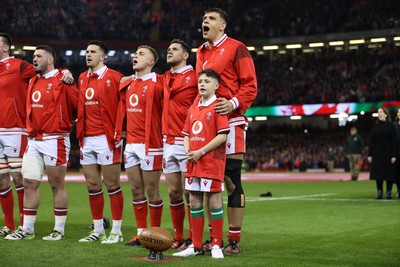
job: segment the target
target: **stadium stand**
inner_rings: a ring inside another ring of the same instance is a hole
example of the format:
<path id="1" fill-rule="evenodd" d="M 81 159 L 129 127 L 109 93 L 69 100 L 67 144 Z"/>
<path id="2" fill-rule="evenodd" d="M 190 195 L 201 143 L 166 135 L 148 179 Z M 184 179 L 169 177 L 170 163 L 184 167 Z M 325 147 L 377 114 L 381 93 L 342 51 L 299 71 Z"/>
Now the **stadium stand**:
<path id="1" fill-rule="evenodd" d="M 261 1 L 245 0 L 229 1 L 213 0 L 198 1 L 156 0 L 119 1 L 99 0 L 73 0 L 67 1 L 45 0 L 1 0 L 0 30 L 11 33 L 14 39 L 25 38 L 47 40 L 56 43 L 65 50 L 72 41 L 95 39 L 131 42 L 150 42 L 167 43 L 174 38 L 182 38 L 194 47 L 202 42 L 200 23 L 205 7 L 218 6 L 226 10 L 230 16 L 228 34 L 247 43 L 257 40 L 267 40 L 280 37 L 326 36 L 332 33 L 354 33 L 361 36 L 363 31 L 399 30 L 400 26 L 400 6 L 397 0 L 380 1 L 376 0 L 299 1 L 281 0 Z M 252 51 L 257 70 L 259 90 L 254 106 L 346 102 L 368 102 L 400 100 L 400 52 L 398 44 L 389 41 L 371 47 L 367 44 L 357 46 L 355 50 L 347 46 L 342 49 L 325 46 L 310 53 L 299 50 L 285 53 L 272 52 L 260 54 Z M 320 129 L 310 125 L 308 134 L 303 133 L 304 127 L 290 126 L 271 127 L 266 124 L 258 128 L 249 127 L 247 164 L 253 169 L 283 169 L 324 168 L 327 147 L 333 145 L 335 152 L 335 166 L 346 169 L 346 160 L 342 145 L 336 140 L 342 140 L 348 132 L 347 128 Z M 75 77 L 86 69 L 83 56 L 67 58 L 60 53 L 59 64 L 70 68 Z M 129 58 L 125 60 L 110 58 L 107 64 L 126 75 L 132 74 Z M 161 50 L 156 72 L 163 73 L 168 67 L 165 63 L 165 51 Z M 71 165 L 79 169 L 77 146 L 73 147 Z M 373 121 L 369 120 L 360 131 L 368 141 L 368 132 Z M 31 60 L 31 53 L 17 56 Z M 85 42 L 79 45 L 80 49 L 84 49 Z M 364 170 L 367 165 L 363 154 Z M 285 132 L 293 133 L 288 137 Z"/>

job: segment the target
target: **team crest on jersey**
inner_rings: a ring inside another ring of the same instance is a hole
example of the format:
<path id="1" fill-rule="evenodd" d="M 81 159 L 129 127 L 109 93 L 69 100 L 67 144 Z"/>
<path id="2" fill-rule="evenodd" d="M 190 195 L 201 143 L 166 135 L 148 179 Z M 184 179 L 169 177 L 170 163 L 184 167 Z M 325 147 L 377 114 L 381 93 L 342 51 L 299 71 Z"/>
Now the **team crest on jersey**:
<path id="1" fill-rule="evenodd" d="M 207 115 L 206 120 L 210 121 L 211 120 L 211 116 L 214 114 L 210 111 L 206 113 L 206 117 Z"/>
<path id="2" fill-rule="evenodd" d="M 223 48 L 221 49 L 220 50 L 220 55 L 221 57 L 224 53 L 225 49 Z"/>
<path id="3" fill-rule="evenodd" d="M 186 84 L 188 84 L 191 79 L 188 75 L 185 79 L 186 80 Z"/>
<path id="4" fill-rule="evenodd" d="M 231 144 L 231 143 L 227 143 L 226 145 L 230 150 Z"/>
<path id="5" fill-rule="evenodd" d="M 9 70 L 9 69 L 11 65 L 12 64 L 8 63 L 6 64 L 5 65 L 7 70 Z"/>
<path id="6" fill-rule="evenodd" d="M 52 84 L 53 83 L 49 83 L 47 89 L 47 90 L 51 90 Z"/>
<path id="7" fill-rule="evenodd" d="M 108 78 L 106 81 L 106 86 L 109 87 L 110 87 L 111 83 L 111 82 Z"/>
<path id="8" fill-rule="evenodd" d="M 149 165 L 150 164 L 150 160 L 146 160 L 146 165 Z"/>
<path id="9" fill-rule="evenodd" d="M 145 95 L 148 88 L 148 86 L 146 85 L 144 86 L 143 87 L 142 96 L 144 96 Z"/>
<path id="10" fill-rule="evenodd" d="M 13 148 L 14 153 L 18 152 L 17 151 L 17 148 Z"/>
<path id="11" fill-rule="evenodd" d="M 106 159 L 109 160 L 110 158 L 110 156 L 108 155 L 106 155 Z"/>

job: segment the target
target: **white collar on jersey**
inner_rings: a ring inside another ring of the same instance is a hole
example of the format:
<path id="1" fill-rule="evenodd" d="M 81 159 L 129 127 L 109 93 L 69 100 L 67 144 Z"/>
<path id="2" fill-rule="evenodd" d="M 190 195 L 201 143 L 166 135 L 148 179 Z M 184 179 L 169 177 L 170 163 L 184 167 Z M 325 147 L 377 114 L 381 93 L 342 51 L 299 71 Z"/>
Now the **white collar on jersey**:
<path id="1" fill-rule="evenodd" d="M 188 70 L 192 70 L 194 68 L 190 65 L 187 65 L 179 69 L 174 71 L 171 67 L 170 73 L 171 72 L 173 74 L 177 73 L 180 74 Z"/>
<path id="2" fill-rule="evenodd" d="M 145 75 L 138 77 L 139 76 L 134 76 L 134 80 L 139 79 L 143 80 L 144 81 L 148 81 L 146 80 L 152 79 L 153 82 L 156 82 L 157 78 L 157 76 L 155 72 L 150 72 L 152 73 L 149 73 Z"/>
<path id="3" fill-rule="evenodd" d="M 201 98 L 198 104 L 198 107 L 207 107 L 213 103 L 213 102 L 217 100 L 217 99 L 216 95 L 213 95 L 212 97 L 203 104 L 202 102 L 201 104 Z"/>
<path id="4" fill-rule="evenodd" d="M 51 71 L 41 76 L 42 75 L 37 75 L 40 77 L 44 77 L 46 79 L 56 76 L 59 72 L 58 69 L 55 69 Z"/>
<path id="5" fill-rule="evenodd" d="M 107 66 L 105 64 L 104 66 L 100 68 L 95 71 L 93 71 L 93 73 L 98 75 L 98 79 L 101 79 L 106 71 L 107 70 Z M 88 70 L 87 76 L 89 77 L 90 73 Z"/>
<path id="6" fill-rule="evenodd" d="M 11 58 L 15 58 L 12 56 L 8 56 L 10 57 L 7 57 L 3 59 L 0 60 L 0 62 L 4 62 L 9 59 Z"/>
<path id="7" fill-rule="evenodd" d="M 225 33 L 220 39 L 214 42 L 213 41 L 213 46 L 218 47 L 228 38 L 227 34 Z M 203 48 L 209 47 L 209 43 L 207 42 L 206 42 L 202 45 L 202 49 Z"/>

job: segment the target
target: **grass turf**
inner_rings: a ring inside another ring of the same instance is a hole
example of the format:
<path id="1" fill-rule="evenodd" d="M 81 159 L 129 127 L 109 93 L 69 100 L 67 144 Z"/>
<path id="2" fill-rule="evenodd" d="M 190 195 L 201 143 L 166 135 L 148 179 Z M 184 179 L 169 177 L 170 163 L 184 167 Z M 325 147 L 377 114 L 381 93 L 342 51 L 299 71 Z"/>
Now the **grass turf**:
<path id="1" fill-rule="evenodd" d="M 69 210 L 66 229 L 66 239 L 58 242 L 41 241 L 41 237 L 50 233 L 54 224 L 50 186 L 46 182 L 41 185 L 41 202 L 35 227 L 36 239 L 31 241 L 14 241 L 0 240 L 0 250 L 1 266 L 153 266 L 157 264 L 176 267 L 187 266 L 309 266 L 399 266 L 400 256 L 398 245 L 400 225 L 400 200 L 374 200 L 375 192 L 375 184 L 371 181 L 360 181 L 356 182 L 245 182 L 245 187 L 247 198 L 246 214 L 242 234 L 243 238 L 241 242 L 242 253 L 234 256 L 227 256 L 222 260 L 212 259 L 210 255 L 172 260 L 158 263 L 136 260 L 149 254 L 145 248 L 125 247 L 121 245 L 104 245 L 97 243 L 82 244 L 77 241 L 88 234 L 91 221 L 86 187 L 84 183 L 67 183 L 69 198 Z M 125 201 L 123 228 L 125 242 L 135 234 L 131 193 L 128 184 L 123 183 L 123 190 Z M 164 201 L 163 226 L 172 232 L 172 227 L 169 212 L 166 184 L 161 184 Z M 107 195 L 106 197 L 105 216 L 111 218 Z M 259 197 L 260 193 L 272 192 L 272 197 Z M 166 251 L 163 256 L 170 259 L 173 251 Z M 224 236 L 227 231 L 227 220 L 225 220 Z M 204 238 L 208 238 L 205 232 Z"/>

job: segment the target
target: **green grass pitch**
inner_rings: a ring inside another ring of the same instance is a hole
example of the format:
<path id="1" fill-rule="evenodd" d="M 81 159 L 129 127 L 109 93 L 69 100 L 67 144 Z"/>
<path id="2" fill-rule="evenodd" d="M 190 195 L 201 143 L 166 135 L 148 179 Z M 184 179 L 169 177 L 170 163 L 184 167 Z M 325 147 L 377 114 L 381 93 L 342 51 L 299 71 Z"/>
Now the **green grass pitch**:
<path id="1" fill-rule="evenodd" d="M 14 241 L 0 240 L 0 266 L 163 266 L 245 266 L 371 266 L 400 266 L 400 199 L 374 201 L 375 185 L 373 181 L 359 181 L 357 182 L 246 182 L 244 186 L 247 194 L 246 213 L 241 241 L 242 253 L 234 256 L 227 256 L 223 259 L 212 259 L 210 255 L 158 262 L 139 261 L 135 258 L 146 257 L 148 253 L 147 249 L 135 247 L 125 247 L 121 245 L 103 245 L 99 243 L 82 244 L 77 241 L 88 234 L 91 221 L 86 185 L 82 183 L 68 183 L 69 207 L 65 240 L 57 242 L 42 241 L 41 237 L 50 233 L 54 224 L 52 197 L 49 184 L 45 183 L 41 184 L 41 201 L 35 228 L 36 239 L 31 241 Z M 123 183 L 124 203 L 123 232 L 125 241 L 129 240 L 135 233 L 131 194 L 128 184 Z M 163 226 L 172 232 L 166 184 L 162 182 L 161 187 L 164 199 Z M 111 219 L 108 196 L 105 196 L 105 215 Z M 260 193 L 272 191 L 272 197 L 259 197 Z M 173 251 L 165 251 L 163 256 L 170 259 Z M 224 237 L 227 231 L 227 220 L 225 220 Z M 4 223 L 1 217 L 0 226 Z M 208 237 L 205 232 L 204 238 Z"/>

